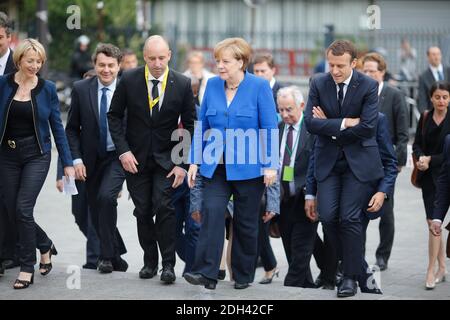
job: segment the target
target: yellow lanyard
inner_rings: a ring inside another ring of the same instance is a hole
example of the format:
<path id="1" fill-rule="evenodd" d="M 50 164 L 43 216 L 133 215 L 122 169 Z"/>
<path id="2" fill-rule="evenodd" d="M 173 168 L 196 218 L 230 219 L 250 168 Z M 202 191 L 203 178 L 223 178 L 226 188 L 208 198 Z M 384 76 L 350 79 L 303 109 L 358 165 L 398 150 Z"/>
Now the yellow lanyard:
<path id="1" fill-rule="evenodd" d="M 153 99 L 151 95 L 151 91 L 148 83 L 150 79 L 149 80 L 150 73 L 147 64 L 145 66 L 145 79 L 147 87 L 148 94 L 149 106 L 151 110 L 159 101 L 161 96 L 164 94 L 167 83 L 169 68 L 167 67 L 165 72 L 164 77 L 162 84 L 162 89 L 159 95 L 156 99 Z"/>

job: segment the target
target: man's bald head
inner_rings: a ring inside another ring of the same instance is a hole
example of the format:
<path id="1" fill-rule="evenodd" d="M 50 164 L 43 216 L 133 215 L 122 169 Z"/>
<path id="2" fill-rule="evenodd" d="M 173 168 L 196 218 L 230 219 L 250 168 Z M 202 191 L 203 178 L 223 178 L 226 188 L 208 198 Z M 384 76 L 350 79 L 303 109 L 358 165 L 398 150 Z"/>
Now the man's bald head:
<path id="1" fill-rule="evenodd" d="M 145 42 L 143 53 L 144 59 L 148 67 L 150 72 L 155 78 L 159 78 L 163 74 L 166 69 L 171 57 L 171 53 L 168 42 L 161 36 L 157 35 L 150 36 Z"/>
<path id="2" fill-rule="evenodd" d="M 165 46 L 167 50 L 170 50 L 169 44 L 165 38 L 159 35 L 152 35 L 146 39 L 144 46 L 144 51 L 148 48 L 154 46 Z"/>

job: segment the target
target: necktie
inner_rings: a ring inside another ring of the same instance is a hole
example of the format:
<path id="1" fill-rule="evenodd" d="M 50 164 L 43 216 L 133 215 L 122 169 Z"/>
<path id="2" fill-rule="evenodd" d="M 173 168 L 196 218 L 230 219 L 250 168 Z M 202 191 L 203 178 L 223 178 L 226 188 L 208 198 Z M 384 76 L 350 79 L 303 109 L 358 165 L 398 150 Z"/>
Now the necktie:
<path id="1" fill-rule="evenodd" d="M 101 156 L 105 156 L 107 151 L 107 116 L 106 118 L 107 110 L 107 97 L 106 93 L 109 89 L 105 87 L 101 88 L 102 92 L 100 107 L 99 122 L 100 120 L 100 134 L 99 149 L 99 153 Z"/>
<path id="2" fill-rule="evenodd" d="M 345 83 L 340 83 L 338 84 L 339 88 L 338 97 L 338 102 L 340 111 L 342 111 L 342 105 L 344 96 L 344 92 L 343 91 Z"/>
<path id="3" fill-rule="evenodd" d="M 436 72 L 438 73 L 438 81 L 440 81 L 444 80 L 443 73 L 440 71 Z"/>
<path id="4" fill-rule="evenodd" d="M 285 147 L 283 159 L 283 169 L 282 176 L 283 178 L 284 170 L 285 166 L 289 166 L 291 162 L 291 157 L 293 150 L 292 151 L 293 145 L 293 126 L 290 125 L 288 129 L 288 134 L 287 134 Z M 285 197 L 289 199 L 290 193 L 289 182 L 285 181 L 282 181 L 283 188 L 285 192 Z"/>
<path id="5" fill-rule="evenodd" d="M 160 81 L 156 79 L 152 80 L 151 80 L 153 84 L 152 93 L 152 99 L 154 100 L 159 97 L 158 85 Z M 152 109 L 152 117 L 157 113 L 159 112 L 159 102 L 155 104 Z"/>

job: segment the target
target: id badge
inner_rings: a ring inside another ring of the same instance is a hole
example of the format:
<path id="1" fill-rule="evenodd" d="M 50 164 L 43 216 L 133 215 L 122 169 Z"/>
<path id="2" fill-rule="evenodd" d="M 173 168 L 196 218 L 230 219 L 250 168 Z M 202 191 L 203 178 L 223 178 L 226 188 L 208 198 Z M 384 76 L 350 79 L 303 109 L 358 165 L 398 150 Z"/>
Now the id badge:
<path id="1" fill-rule="evenodd" d="M 290 182 L 294 181 L 294 168 L 289 166 L 284 166 L 283 175 L 282 180 L 286 182 Z"/>

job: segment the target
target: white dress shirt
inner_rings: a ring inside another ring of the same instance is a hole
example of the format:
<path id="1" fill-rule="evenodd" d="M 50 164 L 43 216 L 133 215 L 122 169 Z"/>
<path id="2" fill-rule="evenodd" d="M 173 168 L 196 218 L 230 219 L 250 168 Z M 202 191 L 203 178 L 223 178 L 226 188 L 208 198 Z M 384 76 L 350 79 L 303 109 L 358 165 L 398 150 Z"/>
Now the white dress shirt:
<path id="1" fill-rule="evenodd" d="M 0 76 L 3 75 L 4 75 L 6 67 L 7 62 L 10 54 L 11 52 L 9 48 L 8 48 L 7 52 L 1 57 L 0 58 Z"/>
<path id="2" fill-rule="evenodd" d="M 164 80 L 165 76 L 165 71 L 159 78 L 155 78 L 149 71 L 148 88 L 150 96 L 153 88 L 153 84 L 152 80 L 159 80 L 158 87 L 159 99 L 158 106 L 158 110 L 160 111 L 163 101 L 165 92 L 162 92 L 162 84 Z M 152 109 L 150 109 L 151 115 L 152 113 Z"/>
<path id="3" fill-rule="evenodd" d="M 439 81 L 439 78 L 438 73 L 440 72 L 443 77 L 445 77 L 443 71 L 443 65 L 441 64 L 437 67 L 435 67 L 431 65 L 429 65 L 430 70 L 431 70 L 434 77 L 436 81 Z M 444 80 L 443 78 L 442 80 Z"/>

